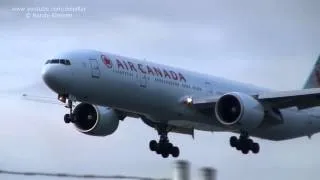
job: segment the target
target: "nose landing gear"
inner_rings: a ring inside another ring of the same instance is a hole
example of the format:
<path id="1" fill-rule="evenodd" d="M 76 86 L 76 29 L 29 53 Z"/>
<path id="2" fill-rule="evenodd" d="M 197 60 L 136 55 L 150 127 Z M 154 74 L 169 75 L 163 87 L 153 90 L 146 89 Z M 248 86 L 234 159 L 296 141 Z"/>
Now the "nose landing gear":
<path id="1" fill-rule="evenodd" d="M 64 103 L 66 103 L 67 100 L 67 104 L 64 106 L 70 110 L 69 114 L 65 114 L 64 117 L 64 122 L 67 123 L 74 122 L 73 113 L 73 102 L 69 97 L 68 99 L 68 95 L 58 95 L 58 100 Z"/>
<path id="2" fill-rule="evenodd" d="M 67 105 L 64 107 L 69 108 L 70 111 L 69 114 L 65 114 L 64 117 L 64 122 L 67 123 L 73 122 L 73 107 L 72 109 L 73 105 L 72 100 L 68 99 L 67 101 Z"/>
<path id="3" fill-rule="evenodd" d="M 67 124 L 71 122 L 73 122 L 72 119 L 72 114 L 65 114 L 64 117 L 64 122 Z"/>

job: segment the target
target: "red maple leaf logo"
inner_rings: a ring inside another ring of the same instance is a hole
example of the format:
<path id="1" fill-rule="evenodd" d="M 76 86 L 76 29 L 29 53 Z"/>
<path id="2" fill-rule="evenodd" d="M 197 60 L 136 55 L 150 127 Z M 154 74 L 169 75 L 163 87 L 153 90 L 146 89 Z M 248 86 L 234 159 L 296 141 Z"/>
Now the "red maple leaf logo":
<path id="1" fill-rule="evenodd" d="M 101 55 L 101 58 L 103 62 L 108 68 L 112 68 L 112 61 L 104 55 Z"/>

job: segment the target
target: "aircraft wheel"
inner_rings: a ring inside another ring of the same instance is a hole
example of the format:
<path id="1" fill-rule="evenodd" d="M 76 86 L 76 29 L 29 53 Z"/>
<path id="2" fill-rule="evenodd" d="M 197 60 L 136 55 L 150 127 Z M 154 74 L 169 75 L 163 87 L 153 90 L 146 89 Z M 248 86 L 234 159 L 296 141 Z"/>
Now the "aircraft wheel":
<path id="1" fill-rule="evenodd" d="M 174 158 L 177 158 L 179 156 L 180 152 L 178 147 L 174 146 L 173 146 L 171 150 L 171 153 Z"/>
<path id="2" fill-rule="evenodd" d="M 168 158 L 169 154 L 168 152 L 164 152 L 162 153 L 161 154 L 163 158 Z"/>
<path id="3" fill-rule="evenodd" d="M 237 151 L 238 150 L 241 150 L 242 148 L 241 144 L 239 142 L 236 146 Z"/>
<path id="4" fill-rule="evenodd" d="M 252 148 L 251 149 L 254 154 L 255 154 L 259 153 L 260 147 L 258 143 L 252 143 Z"/>
<path id="5" fill-rule="evenodd" d="M 168 143 L 167 146 L 167 147 L 170 151 L 173 147 L 173 144 L 172 143 Z"/>
<path id="6" fill-rule="evenodd" d="M 149 143 L 149 149 L 152 151 L 156 151 L 158 147 L 158 143 L 154 140 L 151 140 Z"/>
<path id="7" fill-rule="evenodd" d="M 245 145 L 243 145 L 241 149 L 242 153 L 244 154 L 248 154 L 249 152 L 249 147 Z"/>
<path id="8" fill-rule="evenodd" d="M 157 151 L 158 149 L 160 153 L 161 151 L 160 155 L 163 151 L 164 153 L 166 149 L 166 147 L 164 143 L 159 142 L 157 146 Z"/>
<path id="9" fill-rule="evenodd" d="M 161 152 L 159 148 L 157 148 L 155 152 L 158 154 L 161 154 Z"/>
<path id="10" fill-rule="evenodd" d="M 237 137 L 233 136 L 231 137 L 230 138 L 230 146 L 232 147 L 236 147 L 238 143 L 238 141 Z"/>
<path id="11" fill-rule="evenodd" d="M 64 117 L 64 122 L 66 123 L 70 123 L 71 121 L 71 119 L 70 114 L 65 114 Z"/>

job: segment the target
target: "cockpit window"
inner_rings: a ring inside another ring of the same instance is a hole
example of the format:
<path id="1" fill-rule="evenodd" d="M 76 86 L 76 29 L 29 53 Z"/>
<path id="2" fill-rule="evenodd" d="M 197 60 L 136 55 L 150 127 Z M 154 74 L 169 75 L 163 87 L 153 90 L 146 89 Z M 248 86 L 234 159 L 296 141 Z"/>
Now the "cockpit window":
<path id="1" fill-rule="evenodd" d="M 66 59 L 54 59 L 50 60 L 47 60 L 45 64 L 60 64 L 67 65 L 71 65 L 70 61 Z"/>
<path id="2" fill-rule="evenodd" d="M 51 59 L 51 64 L 59 64 L 59 60 L 57 59 L 53 59 L 52 61 Z"/>
<path id="3" fill-rule="evenodd" d="M 66 60 L 65 63 L 65 65 L 71 65 L 70 61 L 68 60 Z"/>

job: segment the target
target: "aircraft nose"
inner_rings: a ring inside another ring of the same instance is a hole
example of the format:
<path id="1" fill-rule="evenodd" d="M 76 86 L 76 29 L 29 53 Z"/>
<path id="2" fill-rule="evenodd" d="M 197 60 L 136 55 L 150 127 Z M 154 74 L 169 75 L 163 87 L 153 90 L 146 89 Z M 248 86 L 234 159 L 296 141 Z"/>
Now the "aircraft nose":
<path id="1" fill-rule="evenodd" d="M 56 76 L 55 78 L 55 74 L 52 69 L 53 68 L 44 68 L 42 71 L 42 78 L 44 82 L 48 85 L 50 84 L 54 84 L 54 81 L 57 81 L 55 80 Z"/>
<path id="2" fill-rule="evenodd" d="M 57 75 L 58 77 L 57 71 L 56 73 L 55 68 L 51 67 L 45 67 L 44 69 L 43 67 L 42 74 L 42 78 L 46 85 L 53 89 L 56 89 L 57 86 L 59 81 Z"/>
<path id="3" fill-rule="evenodd" d="M 42 70 L 42 78 L 45 84 L 51 89 L 58 93 L 64 93 L 64 92 L 66 88 L 66 83 L 67 77 L 63 77 L 66 72 L 61 72 L 61 68 L 60 70 L 59 67 L 49 66 L 45 66 Z"/>

